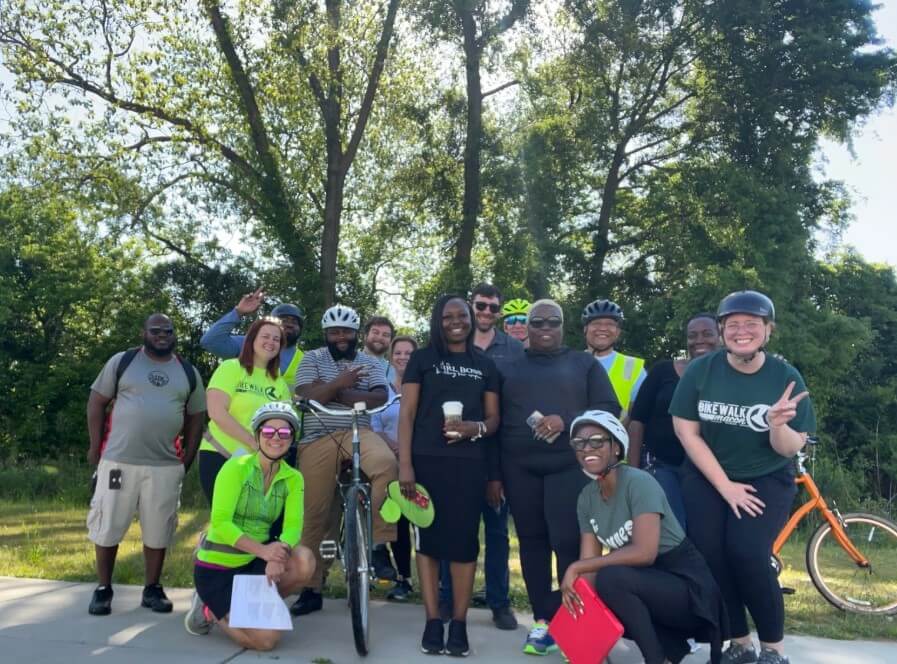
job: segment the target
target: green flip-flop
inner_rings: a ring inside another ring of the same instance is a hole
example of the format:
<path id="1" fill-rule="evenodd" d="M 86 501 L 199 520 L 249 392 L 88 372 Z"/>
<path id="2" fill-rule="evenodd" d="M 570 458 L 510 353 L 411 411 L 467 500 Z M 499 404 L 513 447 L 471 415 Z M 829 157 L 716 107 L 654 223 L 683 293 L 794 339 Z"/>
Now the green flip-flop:
<path id="1" fill-rule="evenodd" d="M 414 498 L 409 500 L 403 495 L 398 481 L 389 482 L 387 489 L 388 499 L 394 501 L 408 521 L 421 528 L 425 528 L 431 525 L 435 517 L 435 511 L 432 499 L 426 489 L 420 484 L 416 484 L 416 494 Z"/>

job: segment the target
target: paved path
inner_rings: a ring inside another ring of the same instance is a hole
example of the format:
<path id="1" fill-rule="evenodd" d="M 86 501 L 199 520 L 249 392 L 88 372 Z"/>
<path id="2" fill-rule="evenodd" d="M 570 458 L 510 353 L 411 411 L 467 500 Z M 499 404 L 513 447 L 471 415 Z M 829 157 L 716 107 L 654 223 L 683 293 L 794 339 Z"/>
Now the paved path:
<path id="1" fill-rule="evenodd" d="M 174 612 L 164 616 L 139 607 L 141 587 L 116 585 L 112 616 L 92 617 L 86 611 L 94 585 L 90 584 L 0 577 L 0 662 L 21 664 L 65 664 L 113 662 L 167 664 L 242 663 L 261 660 L 277 660 L 319 664 L 360 662 L 384 664 L 444 661 L 419 653 L 419 641 L 423 625 L 422 608 L 417 605 L 398 605 L 375 600 L 371 606 L 372 642 L 370 656 L 360 659 L 354 651 L 348 614 L 343 601 L 326 599 L 324 611 L 294 621 L 295 627 L 272 653 L 256 653 L 238 649 L 218 631 L 202 638 L 188 635 L 181 624 L 192 594 L 188 589 L 168 589 L 167 593 L 174 603 Z M 787 637 L 792 664 L 897 664 L 897 643 L 838 641 L 807 637 Z M 531 664 L 561 662 L 558 654 L 536 660 L 519 652 L 527 631 L 503 632 L 494 628 L 488 610 L 471 610 L 468 630 L 472 648 L 471 657 L 481 662 Z M 611 654 L 611 664 L 634 664 L 642 660 L 631 642 L 622 641 Z M 709 655 L 706 648 L 686 660 L 686 664 L 705 664 Z"/>

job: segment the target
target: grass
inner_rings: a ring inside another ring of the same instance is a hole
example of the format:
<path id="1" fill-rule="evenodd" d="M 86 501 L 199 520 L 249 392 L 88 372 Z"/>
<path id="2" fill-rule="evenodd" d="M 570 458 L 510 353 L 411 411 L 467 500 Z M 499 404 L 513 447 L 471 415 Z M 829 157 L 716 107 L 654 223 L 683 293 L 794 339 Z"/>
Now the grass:
<path id="1" fill-rule="evenodd" d="M 0 469 L 0 575 L 85 582 L 95 581 L 93 546 L 87 541 L 85 521 L 88 500 L 87 481 L 89 474 L 86 468 L 75 465 L 62 472 L 55 466 L 40 466 L 29 469 L 27 482 L 22 482 L 22 469 Z M 812 585 L 804 565 L 806 535 L 795 533 L 782 552 L 783 563 L 782 584 L 797 591 L 786 597 L 786 633 L 845 639 L 878 639 L 897 640 L 897 617 L 870 617 L 842 612 L 829 605 Z M 207 526 L 208 514 L 199 491 L 196 473 L 191 473 L 185 485 L 176 538 L 167 555 L 163 583 L 175 587 L 192 587 L 192 552 L 199 533 Z M 135 523 L 120 546 L 115 575 L 116 584 L 143 584 L 143 559 L 138 527 Z M 529 609 L 520 569 L 516 537 L 512 537 L 510 560 L 512 605 L 524 613 Z M 327 595 L 345 597 L 344 577 L 336 570 L 329 575 Z M 892 551 L 893 563 L 888 566 L 891 580 L 897 576 L 897 551 Z M 475 583 L 478 589 L 484 584 L 481 566 Z M 374 589 L 373 597 L 385 597 L 386 589 Z"/>

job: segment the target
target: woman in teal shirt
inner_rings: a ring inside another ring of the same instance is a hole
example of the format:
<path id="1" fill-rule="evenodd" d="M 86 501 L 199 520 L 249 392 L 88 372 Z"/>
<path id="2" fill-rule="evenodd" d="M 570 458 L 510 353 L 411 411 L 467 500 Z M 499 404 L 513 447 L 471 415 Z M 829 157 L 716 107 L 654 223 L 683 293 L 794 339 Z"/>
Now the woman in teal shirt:
<path id="1" fill-rule="evenodd" d="M 271 650 L 281 637 L 280 630 L 235 628 L 228 625 L 234 575 L 265 575 L 283 597 L 298 592 L 310 578 L 315 566 L 314 556 L 309 549 L 298 545 L 302 533 L 304 486 L 302 474 L 281 460 L 287 453 L 300 426 L 299 419 L 288 402 L 270 402 L 260 407 L 253 416 L 251 426 L 258 449 L 255 454 L 230 457 L 216 476 L 210 527 L 198 550 L 194 572 L 196 590 L 190 610 L 184 619 L 187 632 L 196 635 L 207 634 L 215 623 L 241 647 L 257 650 Z M 272 523 L 283 514 L 283 527 L 278 540 L 269 540 Z"/>

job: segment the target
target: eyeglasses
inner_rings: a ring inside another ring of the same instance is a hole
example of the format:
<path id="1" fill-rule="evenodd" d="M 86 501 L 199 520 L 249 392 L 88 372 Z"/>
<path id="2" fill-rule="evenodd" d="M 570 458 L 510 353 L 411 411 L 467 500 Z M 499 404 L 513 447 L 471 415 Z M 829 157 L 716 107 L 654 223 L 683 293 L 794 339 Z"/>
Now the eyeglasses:
<path id="1" fill-rule="evenodd" d="M 289 427 L 278 428 L 265 426 L 260 429 L 260 433 L 263 438 L 270 440 L 274 438 L 275 433 L 280 440 L 291 440 L 294 435 L 293 430 Z"/>
<path id="2" fill-rule="evenodd" d="M 575 451 L 582 451 L 588 448 L 592 450 L 600 450 L 605 446 L 610 444 L 612 440 L 609 436 L 603 435 L 594 435 L 588 438 L 570 438 L 570 444 Z"/>
<path id="3" fill-rule="evenodd" d="M 526 324 L 527 320 L 527 316 L 523 315 L 513 315 L 505 317 L 504 322 L 509 325 Z"/>
<path id="4" fill-rule="evenodd" d="M 153 335 L 162 335 L 160 334 L 170 335 L 174 334 L 174 328 L 169 326 L 170 327 L 164 327 L 155 326 L 147 328 L 148 332 Z"/>
<path id="5" fill-rule="evenodd" d="M 552 317 L 548 318 L 529 318 L 529 325 L 536 329 L 540 329 L 546 327 L 553 329 L 559 328 L 562 324 L 562 320 L 558 317 Z"/>
<path id="6" fill-rule="evenodd" d="M 482 312 L 487 309 L 492 313 L 498 313 L 500 310 L 500 305 L 493 303 L 489 303 L 481 301 L 477 301 L 473 303 L 476 310 Z"/>
<path id="7" fill-rule="evenodd" d="M 763 323 L 756 321 L 749 321 L 744 323 L 728 322 L 724 325 L 724 330 L 727 332 L 737 332 L 743 329 L 749 332 L 757 332 L 763 328 Z"/>

